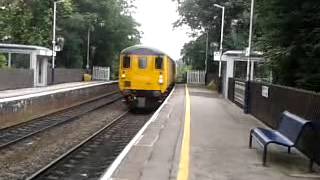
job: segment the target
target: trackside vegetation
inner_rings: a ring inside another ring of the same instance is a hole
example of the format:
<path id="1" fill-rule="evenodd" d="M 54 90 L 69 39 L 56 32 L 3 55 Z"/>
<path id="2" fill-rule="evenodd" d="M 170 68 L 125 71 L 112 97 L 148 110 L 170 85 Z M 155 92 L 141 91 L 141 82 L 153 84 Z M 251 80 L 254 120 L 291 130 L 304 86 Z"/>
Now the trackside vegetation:
<path id="1" fill-rule="evenodd" d="M 255 0 L 254 17 L 253 50 L 262 51 L 268 62 L 267 66 L 272 69 L 273 75 L 273 83 L 316 91 L 320 91 L 320 1 L 316 0 L 267 0 Z M 186 0 L 182 1 L 176 0 L 179 6 L 180 19 L 175 24 L 175 26 L 188 25 L 193 29 L 196 39 L 186 44 L 182 52 L 184 61 L 196 68 L 200 67 L 204 68 L 204 58 L 201 50 L 205 50 L 206 32 L 209 31 L 209 40 L 212 49 L 218 50 L 220 38 L 221 16 L 221 9 L 214 7 L 214 3 L 224 6 L 226 10 L 225 15 L 225 30 L 224 51 L 238 49 L 245 49 L 248 45 L 248 40 L 250 13 L 250 6 L 251 0 Z"/>

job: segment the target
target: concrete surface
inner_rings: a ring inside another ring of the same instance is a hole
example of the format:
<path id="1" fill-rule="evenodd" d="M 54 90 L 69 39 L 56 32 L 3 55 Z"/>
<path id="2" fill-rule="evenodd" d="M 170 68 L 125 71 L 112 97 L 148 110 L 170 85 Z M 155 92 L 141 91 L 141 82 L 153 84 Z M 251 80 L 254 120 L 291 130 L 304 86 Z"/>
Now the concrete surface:
<path id="1" fill-rule="evenodd" d="M 253 149 L 248 149 L 248 144 L 249 130 L 257 126 L 262 127 L 265 126 L 252 116 L 243 114 L 242 109 L 227 101 L 217 94 L 205 89 L 193 87 L 189 88 L 191 99 L 191 158 L 190 179 L 199 180 L 203 179 L 232 180 L 284 180 L 320 178 L 317 174 L 308 174 L 308 160 L 295 151 L 289 155 L 286 152 L 287 149 L 271 145 L 268 154 L 267 167 L 262 166 L 262 148 L 256 142 Z"/>
<path id="2" fill-rule="evenodd" d="M 88 82 L 76 82 L 66 83 L 55 85 L 48 86 L 44 87 L 24 88 L 18 89 L 6 90 L 0 91 L 0 99 L 8 98 L 13 97 L 18 97 L 18 96 L 22 98 L 27 95 L 34 94 L 39 94 L 45 92 L 50 92 L 58 90 L 65 89 L 66 90 L 70 88 L 74 88 L 78 87 L 81 88 L 85 86 L 98 85 L 104 84 L 106 82 L 94 81 L 90 81 Z"/>
<path id="3" fill-rule="evenodd" d="M 261 160 L 262 158 L 261 147 L 255 143 L 252 150 L 248 148 L 248 137 L 250 129 L 258 126 L 262 127 L 265 126 L 252 116 L 243 114 L 241 109 L 221 97 L 217 94 L 204 88 L 190 87 L 189 90 L 191 98 L 191 144 L 189 178 L 191 180 L 290 180 L 300 179 L 303 180 L 320 178 L 319 174 L 308 174 L 308 160 L 295 150 L 291 155 L 286 154 L 286 149 L 272 146 L 268 154 L 267 167 L 262 166 Z M 133 147 L 112 176 L 112 180 L 171 180 L 176 179 L 180 157 L 181 145 L 183 131 L 185 108 L 185 91 L 184 86 L 178 85 L 176 89 L 168 103 L 160 113 L 158 118 L 153 122 L 150 125 Z"/>
<path id="4" fill-rule="evenodd" d="M 184 109 L 185 91 L 183 87 L 177 87 L 171 98 L 161 111 L 157 119 L 151 123 L 147 129 L 133 147 L 113 175 L 112 178 L 116 180 L 158 180 L 175 179 L 179 160 L 181 137 L 185 110 Z"/>
<path id="5" fill-rule="evenodd" d="M 0 97 L 3 96 L 0 99 L 0 129 L 31 120 L 32 119 L 36 118 L 68 108 L 85 102 L 103 96 L 112 92 L 118 91 L 118 86 L 117 82 L 101 83 L 96 83 L 91 82 L 89 83 L 74 83 L 54 86 L 41 88 L 35 88 L 0 92 Z"/>

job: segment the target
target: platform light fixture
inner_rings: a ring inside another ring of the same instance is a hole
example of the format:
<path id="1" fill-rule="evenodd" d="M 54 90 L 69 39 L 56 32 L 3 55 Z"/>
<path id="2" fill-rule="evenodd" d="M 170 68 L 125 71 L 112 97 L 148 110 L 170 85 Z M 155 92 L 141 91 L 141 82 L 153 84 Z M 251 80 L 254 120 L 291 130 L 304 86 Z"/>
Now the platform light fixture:
<path id="1" fill-rule="evenodd" d="M 248 81 L 253 79 L 253 72 L 254 68 L 252 64 L 251 67 L 252 65 L 251 70 L 251 77 L 250 74 L 250 67 L 251 59 L 252 39 L 253 23 L 254 7 L 255 0 L 251 0 L 251 6 L 250 19 L 249 36 L 247 52 L 248 59 L 247 60 L 247 71 L 246 80 Z"/>
<path id="2" fill-rule="evenodd" d="M 98 23 L 96 22 L 97 20 L 96 18 L 91 25 L 90 23 L 88 28 L 87 35 L 87 53 L 86 64 L 86 68 L 87 72 L 89 72 L 90 64 L 90 48 L 91 34 L 95 29 L 94 30 L 94 25 L 97 24 L 101 27 L 99 28 L 101 28 L 105 26 L 105 22 L 103 21 L 102 21 Z"/>
<path id="3" fill-rule="evenodd" d="M 54 84 L 54 79 L 55 63 L 56 47 L 56 15 L 57 3 L 63 2 L 65 0 L 53 0 L 53 21 L 52 38 L 52 74 L 51 81 L 52 79 L 52 84 Z"/>

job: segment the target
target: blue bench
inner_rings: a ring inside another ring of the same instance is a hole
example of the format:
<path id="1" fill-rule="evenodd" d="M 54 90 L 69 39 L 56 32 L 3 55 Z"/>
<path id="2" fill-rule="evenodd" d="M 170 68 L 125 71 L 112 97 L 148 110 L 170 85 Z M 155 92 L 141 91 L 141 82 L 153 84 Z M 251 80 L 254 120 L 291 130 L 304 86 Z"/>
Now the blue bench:
<path id="1" fill-rule="evenodd" d="M 288 153 L 290 153 L 292 147 L 295 147 L 302 133 L 304 128 L 308 125 L 309 125 L 310 121 L 307 121 L 304 119 L 286 111 L 282 113 L 281 120 L 277 130 L 273 130 L 261 128 L 257 128 L 251 129 L 250 133 L 249 144 L 249 148 L 252 148 L 252 138 L 254 137 L 263 147 L 263 165 L 266 165 L 267 151 L 268 145 L 274 143 L 272 144 L 276 144 L 284 146 L 288 148 Z"/>

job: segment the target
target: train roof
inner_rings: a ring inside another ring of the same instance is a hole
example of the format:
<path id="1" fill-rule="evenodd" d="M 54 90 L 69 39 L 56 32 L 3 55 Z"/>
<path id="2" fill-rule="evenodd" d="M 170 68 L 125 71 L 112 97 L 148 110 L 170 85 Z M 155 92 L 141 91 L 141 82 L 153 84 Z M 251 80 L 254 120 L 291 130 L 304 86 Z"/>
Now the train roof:
<path id="1" fill-rule="evenodd" d="M 141 45 L 134 45 L 136 46 L 132 46 L 125 49 L 121 52 L 121 54 L 132 55 L 147 55 L 162 56 L 166 55 L 165 53 L 155 48 L 150 47 Z"/>

